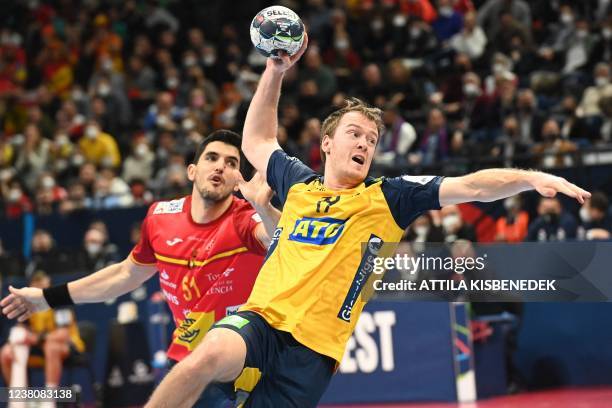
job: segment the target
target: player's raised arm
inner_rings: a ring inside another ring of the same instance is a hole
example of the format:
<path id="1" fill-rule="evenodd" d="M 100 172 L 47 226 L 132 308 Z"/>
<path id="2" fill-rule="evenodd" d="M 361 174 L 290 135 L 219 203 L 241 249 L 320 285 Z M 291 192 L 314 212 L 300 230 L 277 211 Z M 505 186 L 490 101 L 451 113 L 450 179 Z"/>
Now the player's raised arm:
<path id="1" fill-rule="evenodd" d="M 558 192 L 574 198 L 581 203 L 592 194 L 560 177 L 541 172 L 515 169 L 487 169 L 459 177 L 447 177 L 441 183 L 439 191 L 439 200 L 441 206 L 473 201 L 489 202 L 508 197 L 524 191 L 534 190 L 546 197 L 554 197 Z"/>
<path id="2" fill-rule="evenodd" d="M 16 318 L 21 322 L 29 318 L 33 313 L 46 310 L 51 307 L 59 307 L 74 304 L 99 302 L 114 298 L 138 288 L 141 284 L 155 274 L 156 268 L 152 265 L 139 265 L 129 257 L 122 262 L 111 265 L 81 279 L 47 289 L 28 287 L 20 289 L 9 287 L 10 294 L 1 301 L 2 313 L 10 319 Z"/>
<path id="3" fill-rule="evenodd" d="M 304 33 L 304 41 L 302 46 L 296 54 L 290 57 L 284 54 L 279 57 L 268 58 L 266 68 L 263 73 L 248 110 L 244 125 L 242 140 L 242 149 L 247 159 L 261 175 L 266 175 L 268 161 L 271 154 L 280 147 L 277 141 L 278 121 L 278 106 L 282 82 L 285 72 L 298 61 L 306 49 L 308 41 L 306 33 Z"/>

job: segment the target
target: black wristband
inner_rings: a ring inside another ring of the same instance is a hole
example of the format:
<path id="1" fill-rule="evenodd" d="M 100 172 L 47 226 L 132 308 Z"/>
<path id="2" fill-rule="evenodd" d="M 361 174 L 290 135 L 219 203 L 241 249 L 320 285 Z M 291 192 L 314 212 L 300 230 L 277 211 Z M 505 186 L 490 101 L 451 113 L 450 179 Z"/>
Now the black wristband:
<path id="1" fill-rule="evenodd" d="M 51 308 L 74 305 L 74 303 L 69 293 L 68 284 L 64 283 L 65 284 L 54 286 L 49 288 L 43 289 L 43 294 L 47 302 Z"/>

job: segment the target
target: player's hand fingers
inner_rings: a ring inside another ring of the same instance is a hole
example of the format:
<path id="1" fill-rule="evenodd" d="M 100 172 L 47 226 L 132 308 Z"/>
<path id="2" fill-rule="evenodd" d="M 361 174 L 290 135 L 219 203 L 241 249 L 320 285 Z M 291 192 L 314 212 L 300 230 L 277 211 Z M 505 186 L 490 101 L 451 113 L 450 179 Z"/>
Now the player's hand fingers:
<path id="1" fill-rule="evenodd" d="M 565 179 L 565 184 L 571 189 L 577 193 L 578 197 L 577 196 L 578 201 L 583 205 L 586 199 L 591 197 L 591 193 L 566 180 Z"/>
<path id="2" fill-rule="evenodd" d="M 304 32 L 304 36 L 303 43 L 301 47 L 296 54 L 294 54 L 291 58 L 291 63 L 295 63 L 298 59 L 299 60 L 306 50 L 308 45 L 308 36 L 306 32 Z"/>
<path id="3" fill-rule="evenodd" d="M 14 302 L 9 305 L 3 308 L 2 311 L 3 314 L 8 316 L 10 313 L 17 309 L 21 306 L 21 303 L 17 302 Z"/>
<path id="4" fill-rule="evenodd" d="M 15 295 L 11 294 L 9 294 L 9 295 L 3 298 L 0 302 L 0 307 L 4 307 L 8 305 L 15 300 Z"/>
<path id="5" fill-rule="evenodd" d="M 21 306 L 10 312 L 7 316 L 8 319 L 13 319 L 20 316 L 26 312 L 28 311 L 28 309 L 22 306 Z"/>

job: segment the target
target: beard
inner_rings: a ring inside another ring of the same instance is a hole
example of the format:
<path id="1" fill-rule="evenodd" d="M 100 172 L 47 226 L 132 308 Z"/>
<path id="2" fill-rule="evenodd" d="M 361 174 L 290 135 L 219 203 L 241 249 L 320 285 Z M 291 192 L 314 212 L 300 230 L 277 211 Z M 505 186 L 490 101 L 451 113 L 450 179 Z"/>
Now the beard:
<path id="1" fill-rule="evenodd" d="M 223 190 L 225 189 L 219 189 L 217 190 L 204 186 L 202 187 L 198 187 L 198 192 L 205 203 L 210 204 L 215 204 L 225 200 L 232 193 L 232 189 Z"/>

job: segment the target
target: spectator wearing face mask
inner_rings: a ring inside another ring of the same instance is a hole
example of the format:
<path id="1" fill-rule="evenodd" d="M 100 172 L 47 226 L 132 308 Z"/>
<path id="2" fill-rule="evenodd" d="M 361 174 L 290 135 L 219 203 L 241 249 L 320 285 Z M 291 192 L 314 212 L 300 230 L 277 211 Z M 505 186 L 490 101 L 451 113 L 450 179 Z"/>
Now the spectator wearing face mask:
<path id="1" fill-rule="evenodd" d="M 442 227 L 445 235 L 445 242 L 453 242 L 459 239 L 467 240 L 473 242 L 478 241 L 474 227 L 463 220 L 461 213 L 457 205 L 444 206 L 440 211 Z"/>
<path id="2" fill-rule="evenodd" d="M 425 213 L 417 218 L 410 226 L 407 231 L 404 239 L 407 241 L 420 243 L 435 242 L 444 242 L 444 233 L 442 229 L 434 224 L 431 216 L 429 213 Z"/>
<path id="3" fill-rule="evenodd" d="M 111 135 L 101 131 L 98 123 L 94 120 L 88 120 L 83 137 L 79 141 L 79 147 L 85 159 L 90 162 L 98 166 L 111 167 L 119 167 L 121 160 L 119 149 L 116 141 Z"/>
<path id="4" fill-rule="evenodd" d="M 574 217 L 563 210 L 560 201 L 556 198 L 551 198 L 541 197 L 538 207 L 538 217 L 533 221 L 529 227 L 526 241 L 537 242 L 560 241 L 575 239 L 577 231 L 577 223 Z"/>
<path id="5" fill-rule="evenodd" d="M 25 273 L 26 277 L 32 276 L 33 273 L 38 270 L 44 270 L 50 274 L 65 273 L 68 269 L 70 264 L 68 254 L 57 247 L 55 240 L 49 231 L 41 229 L 34 232 L 31 242 L 31 254 L 30 259 L 26 260 Z"/>
<path id="6" fill-rule="evenodd" d="M 462 30 L 451 37 L 450 42 L 450 46 L 457 52 L 467 54 L 471 60 L 478 60 L 484 53 L 487 42 L 487 38 L 481 27 L 477 24 L 476 13 L 470 10 L 464 17 L 464 25 Z"/>
<path id="7" fill-rule="evenodd" d="M 602 113 L 600 106 L 600 101 L 604 98 L 612 96 L 612 85 L 610 82 L 610 65 L 607 63 L 600 63 L 595 66 L 593 74 L 594 76 L 594 85 L 587 88 L 584 93 L 581 101 L 576 111 L 577 116 L 586 118 L 601 117 Z"/>
<path id="8" fill-rule="evenodd" d="M 144 135 L 140 135 L 133 141 L 132 152 L 124 161 L 123 166 L 122 178 L 128 183 L 135 179 L 139 179 L 148 182 L 151 178 L 153 174 L 153 163 L 155 159 L 155 155 L 150 149 L 146 138 Z"/>
<path id="9" fill-rule="evenodd" d="M 377 147 L 375 155 L 375 164 L 380 165 L 388 165 L 401 164 L 405 163 L 406 156 L 411 147 L 416 140 L 416 132 L 413 126 L 402 117 L 397 106 L 393 104 L 388 104 L 385 108 L 383 116 L 383 120 L 385 125 L 385 130 L 381 135 Z"/>
<path id="10" fill-rule="evenodd" d="M 522 242 L 526 237 L 528 232 L 529 216 L 527 212 L 522 210 L 520 196 L 516 195 L 516 196 L 506 198 L 504 201 L 504 206 L 506 210 L 506 216 L 499 218 L 496 223 L 496 231 L 495 240 L 501 242 L 506 242 L 511 243 Z"/>
<path id="11" fill-rule="evenodd" d="M 589 200 L 588 198 L 580 209 L 579 214 L 582 223 L 578 230 L 578 235 L 579 239 L 594 240 L 606 240 L 610 239 L 612 231 L 612 218 L 609 212 L 609 201 L 605 194 L 601 192 L 594 192 Z"/>
<path id="12" fill-rule="evenodd" d="M 21 183 L 17 179 L 13 179 L 2 185 L 2 194 L 4 201 L 4 211 L 7 218 L 18 218 L 27 213 L 32 212 L 33 208 L 32 202 L 25 192 Z"/>
<path id="13" fill-rule="evenodd" d="M 561 137 L 561 132 L 558 124 L 554 119 L 549 119 L 543 124 L 542 131 L 542 142 L 535 145 L 532 150 L 534 154 L 539 156 L 539 167 L 546 168 L 565 167 L 570 166 L 574 163 L 574 159 L 570 153 L 577 151 L 577 146 L 572 142 Z"/>
<path id="14" fill-rule="evenodd" d="M 458 12 L 453 9 L 452 2 L 451 0 L 438 0 L 437 4 L 438 6 L 438 16 L 432 23 L 432 27 L 439 41 L 444 42 L 448 40 L 453 36 L 461 31 L 463 27 L 463 16 Z"/>
<path id="15" fill-rule="evenodd" d="M 90 273 L 120 261 L 117 246 L 109 242 L 107 234 L 102 229 L 92 227 L 85 232 L 83 243 L 83 248 L 77 256 L 77 269 L 82 272 Z"/>

